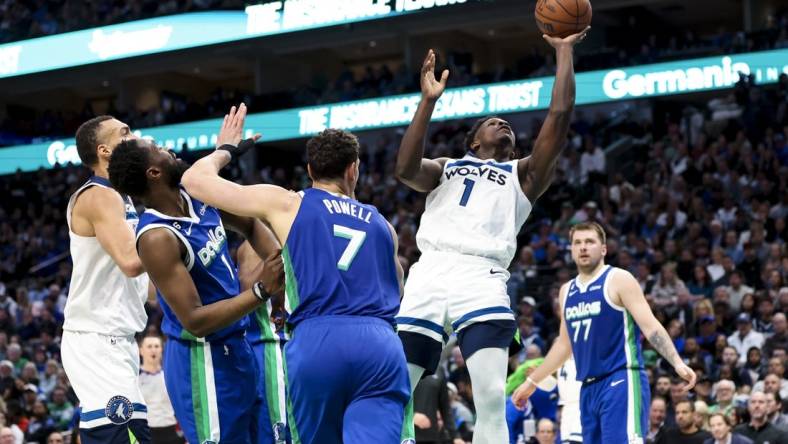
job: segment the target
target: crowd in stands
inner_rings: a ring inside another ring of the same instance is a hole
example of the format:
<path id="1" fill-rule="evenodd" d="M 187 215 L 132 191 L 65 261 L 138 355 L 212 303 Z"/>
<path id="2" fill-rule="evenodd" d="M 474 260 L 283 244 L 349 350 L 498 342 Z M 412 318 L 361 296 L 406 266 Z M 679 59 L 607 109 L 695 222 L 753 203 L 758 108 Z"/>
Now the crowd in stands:
<path id="1" fill-rule="evenodd" d="M 110 109 L 111 114 L 119 116 L 136 129 L 222 116 L 231 104 L 244 101 L 251 113 L 392 95 L 419 91 L 418 72 L 408 70 L 405 64 L 391 65 L 366 66 L 361 72 L 348 66 L 332 79 L 321 72 L 307 84 L 296 85 L 290 90 L 255 95 L 249 90 L 217 88 L 205 102 L 199 103 L 180 93 L 162 90 L 158 106 L 147 109 Z M 680 33 L 666 33 L 652 28 L 632 17 L 623 26 L 609 29 L 605 46 L 584 48 L 576 60 L 576 71 L 583 71 L 641 64 L 722 53 L 727 54 L 788 47 L 788 13 L 770 17 L 761 29 L 749 33 L 720 31 L 712 35 L 700 37 L 690 29 Z M 504 66 L 484 67 L 474 63 L 473 53 L 449 50 L 443 62 L 451 71 L 450 86 L 454 87 L 552 75 L 556 72 L 553 54 L 536 45 L 524 47 L 519 58 Z M 5 119 L 0 120 L 0 146 L 27 143 L 33 138 L 53 138 L 71 136 L 80 123 L 94 114 L 89 101 L 81 110 L 35 110 L 26 106 L 7 106 Z M 189 2 L 150 2 L 136 1 L 114 5 L 110 2 L 91 2 L 89 8 L 80 8 L 81 14 L 96 7 L 110 10 L 133 8 L 158 14 L 174 12 L 168 9 L 174 4 L 179 11 L 222 6 L 222 2 L 206 0 Z M 54 9 L 50 2 L 39 0 L 32 9 L 36 11 Z M 24 3 L 5 0 L 7 10 L 25 9 Z M 62 9 L 70 8 L 74 1 L 64 2 Z M 0 37 L 4 27 L 0 21 Z M 4 5 L 0 0 L 0 13 Z M 166 9 L 158 12 L 156 8 Z"/>

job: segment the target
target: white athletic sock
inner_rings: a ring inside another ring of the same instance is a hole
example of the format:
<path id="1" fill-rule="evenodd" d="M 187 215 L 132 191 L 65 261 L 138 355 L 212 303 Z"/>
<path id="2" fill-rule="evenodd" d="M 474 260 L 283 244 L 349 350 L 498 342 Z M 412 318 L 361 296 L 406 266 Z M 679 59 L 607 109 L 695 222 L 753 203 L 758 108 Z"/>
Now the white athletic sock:
<path id="1" fill-rule="evenodd" d="M 476 422 L 474 428 L 473 444 L 499 444 L 508 442 L 508 430 L 505 415 L 505 389 L 508 358 L 508 351 L 500 348 L 485 348 L 475 352 L 466 362 L 471 379 L 476 415 Z"/>

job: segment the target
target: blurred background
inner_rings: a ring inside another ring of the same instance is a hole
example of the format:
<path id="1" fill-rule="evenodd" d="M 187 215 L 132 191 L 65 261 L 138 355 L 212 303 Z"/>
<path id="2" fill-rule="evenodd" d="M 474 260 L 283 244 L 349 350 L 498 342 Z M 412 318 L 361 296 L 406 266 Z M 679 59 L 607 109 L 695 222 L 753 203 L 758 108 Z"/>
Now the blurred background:
<path id="1" fill-rule="evenodd" d="M 555 65 L 553 53 L 535 28 L 533 0 L 288 0 L 254 3 L 226 0 L 149 1 L 0 0 L 0 424 L 13 434 L 11 442 L 46 442 L 53 432 L 71 430 L 78 402 L 61 367 L 58 346 L 71 269 L 65 211 L 69 195 L 89 174 L 78 163 L 73 137 L 78 124 L 96 115 L 111 114 L 192 162 L 213 147 L 221 118 L 233 104 L 248 104 L 247 128 L 264 135 L 254 154 L 232 164 L 224 174 L 242 183 L 272 183 L 296 190 L 310 186 L 303 165 L 305 140 L 328 126 L 353 130 L 362 142 L 362 175 L 357 191 L 358 200 L 376 205 L 397 230 L 404 269 L 418 259 L 415 237 L 426 196 L 410 190 L 393 178 L 394 156 L 419 97 L 418 72 L 427 49 L 436 50 L 439 68 L 452 71 L 428 138 L 428 157 L 462 156 L 464 134 L 477 117 L 497 113 L 513 123 L 519 156 L 528 156 L 547 108 Z M 539 200 L 520 235 L 508 289 L 526 348 L 511 359 L 511 372 L 525 371 L 523 364 L 544 355 L 557 332 L 558 286 L 575 275 L 567 247 L 568 228 L 576 221 L 598 221 L 608 230 L 608 263 L 632 271 L 684 357 L 702 379 L 694 393 L 680 394 L 669 367 L 645 342 L 653 397 L 664 400 L 663 415 L 652 416 L 651 440 L 656 443 L 663 429 L 676 426 L 673 407 L 685 398 L 695 403 L 699 428 L 708 427 L 705 415 L 720 410 L 738 424 L 749 424 L 748 396 L 754 388 L 774 394 L 769 416 L 788 435 L 786 363 L 788 292 L 788 115 L 788 5 L 778 0 L 594 0 L 592 31 L 576 50 L 577 108 L 554 184 Z M 448 349 L 434 387 L 446 400 L 441 409 L 426 401 L 420 442 L 471 441 L 474 418 L 469 378 L 459 351 Z M 548 392 L 544 406 L 535 406 L 519 417 L 511 442 L 556 442 L 557 395 Z M 154 303 L 149 308 L 149 331 L 158 331 L 161 312 Z M 720 380 L 733 382 L 734 392 L 717 397 Z M 554 433 L 526 425 L 548 417 Z"/>

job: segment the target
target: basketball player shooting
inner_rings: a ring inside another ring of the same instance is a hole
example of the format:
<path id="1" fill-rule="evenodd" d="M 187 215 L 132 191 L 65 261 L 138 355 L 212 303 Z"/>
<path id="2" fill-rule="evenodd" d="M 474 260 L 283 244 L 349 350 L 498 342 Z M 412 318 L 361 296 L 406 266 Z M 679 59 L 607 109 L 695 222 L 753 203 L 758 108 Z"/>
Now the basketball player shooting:
<path id="1" fill-rule="evenodd" d="M 571 253 L 578 270 L 578 276 L 561 287 L 559 295 L 561 302 L 561 322 L 559 335 L 542 363 L 512 395 L 513 403 L 522 408 L 538 383 L 555 371 L 573 354 L 575 361 L 578 381 L 583 382 L 580 394 L 580 416 L 582 428 L 582 442 L 587 444 L 616 443 L 643 443 L 648 429 L 649 386 L 640 344 L 641 331 L 653 346 L 674 368 L 677 374 L 687 382 L 683 391 L 691 390 L 696 380 L 696 375 L 682 360 L 665 329 L 654 316 L 637 281 L 628 271 L 604 264 L 607 237 L 601 225 L 591 222 L 574 225 L 570 230 Z"/>
<path id="2" fill-rule="evenodd" d="M 545 39 L 556 51 L 557 71 L 549 111 L 529 157 L 514 159 L 515 136 L 509 122 L 497 117 L 485 117 L 475 123 L 466 137 L 467 154 L 461 159 L 423 159 L 426 132 L 432 113 L 445 88 L 450 73 L 445 69 L 438 81 L 435 76 L 435 54 L 431 49 L 425 58 L 421 72 L 422 99 L 401 143 L 397 159 L 396 173 L 400 181 L 417 191 L 429 193 L 417 237 L 421 258 L 411 269 L 397 323 L 407 357 L 411 387 L 415 387 L 422 375 L 434 372 L 441 350 L 451 330 L 455 331 L 470 373 L 477 416 L 473 444 L 507 442 L 508 436 L 505 415 L 505 386 L 508 355 L 507 351 L 516 331 L 515 320 L 506 291 L 507 271 L 516 249 L 516 237 L 537 198 L 549 187 L 553 177 L 557 158 L 564 147 L 575 99 L 573 47 L 585 38 L 589 28 L 562 39 L 545 35 Z M 405 441 L 414 439 L 412 421 L 406 418 Z"/>

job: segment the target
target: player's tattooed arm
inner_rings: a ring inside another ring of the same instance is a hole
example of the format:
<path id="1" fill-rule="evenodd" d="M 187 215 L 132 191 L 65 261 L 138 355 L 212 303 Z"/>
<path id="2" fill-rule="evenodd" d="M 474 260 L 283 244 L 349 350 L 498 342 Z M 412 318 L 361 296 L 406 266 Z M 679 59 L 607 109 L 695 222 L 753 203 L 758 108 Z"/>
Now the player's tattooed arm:
<path id="1" fill-rule="evenodd" d="M 630 314 L 654 348 L 661 355 L 671 364 L 678 375 L 687 382 L 684 388 L 685 392 L 695 386 L 696 374 L 684 363 L 665 329 L 654 316 L 638 282 L 630 273 L 623 270 L 616 269 L 610 278 L 612 281 L 611 286 L 612 290 L 611 295 L 612 302 L 623 306 Z"/>
<path id="2" fill-rule="evenodd" d="M 678 363 L 682 362 L 681 358 L 668 334 L 663 328 L 653 332 L 647 339 L 654 349 L 674 366 Z"/>
<path id="3" fill-rule="evenodd" d="M 438 100 L 444 91 L 449 73 L 448 69 L 443 71 L 440 80 L 436 79 L 434 72 L 435 66 L 435 55 L 433 51 L 429 50 L 422 67 L 420 74 L 422 97 L 412 121 L 402 139 L 397 156 L 395 171 L 397 178 L 412 189 L 421 192 L 428 192 L 434 189 L 438 185 L 446 159 L 425 159 L 424 154 L 427 130 L 432 113 Z"/>
<path id="4" fill-rule="evenodd" d="M 565 147 L 567 135 L 575 102 L 576 90 L 573 60 L 573 46 L 583 40 L 589 28 L 578 33 L 567 37 L 563 39 L 545 36 L 545 40 L 555 48 L 557 69 L 548 113 L 534 144 L 532 155 L 518 162 L 518 174 L 523 191 L 531 202 L 535 201 L 551 185 L 558 157 Z"/>

